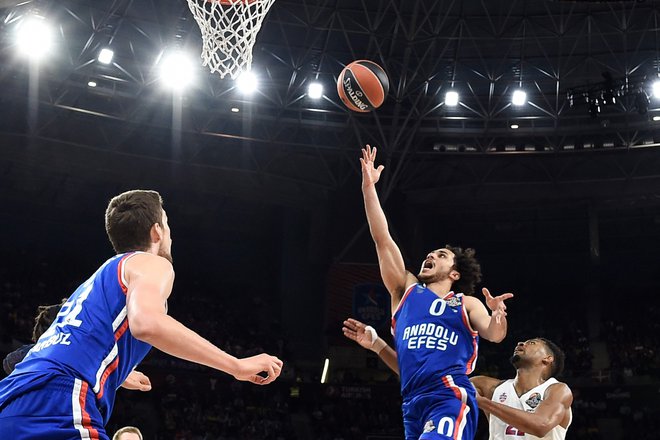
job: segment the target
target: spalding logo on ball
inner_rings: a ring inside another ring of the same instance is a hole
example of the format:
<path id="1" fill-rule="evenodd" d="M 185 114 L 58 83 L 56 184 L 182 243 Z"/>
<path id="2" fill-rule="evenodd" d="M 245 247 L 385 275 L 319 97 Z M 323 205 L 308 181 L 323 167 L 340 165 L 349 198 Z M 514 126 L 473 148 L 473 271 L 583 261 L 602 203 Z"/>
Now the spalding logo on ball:
<path id="1" fill-rule="evenodd" d="M 358 112 L 369 112 L 381 106 L 387 96 L 389 89 L 389 81 L 386 73 L 379 65 L 371 61 L 365 60 L 358 60 L 349 64 L 343 69 L 338 78 L 337 85 L 338 94 L 343 103 L 351 110 Z"/>

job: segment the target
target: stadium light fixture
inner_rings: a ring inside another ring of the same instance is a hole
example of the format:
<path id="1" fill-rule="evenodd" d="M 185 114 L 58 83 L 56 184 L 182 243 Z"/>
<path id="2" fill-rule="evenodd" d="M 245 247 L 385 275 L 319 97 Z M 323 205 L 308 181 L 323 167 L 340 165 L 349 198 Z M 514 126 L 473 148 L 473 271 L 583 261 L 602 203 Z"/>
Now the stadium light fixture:
<path id="1" fill-rule="evenodd" d="M 317 82 L 313 82 L 309 84 L 307 93 L 310 98 L 313 99 L 318 99 L 322 98 L 323 94 L 323 86 L 321 83 Z"/>
<path id="2" fill-rule="evenodd" d="M 445 105 L 450 106 L 454 106 L 458 105 L 459 99 L 459 93 L 453 90 L 449 90 L 445 95 Z"/>
<path id="3" fill-rule="evenodd" d="M 16 42 L 20 53 L 29 58 L 37 61 L 46 57 L 49 53 L 53 44 L 53 30 L 44 17 L 36 15 L 28 15 L 18 25 L 16 36 Z"/>
<path id="4" fill-rule="evenodd" d="M 107 65 L 111 63 L 114 56 L 114 52 L 111 49 L 107 48 L 103 48 L 99 53 L 97 60 L 101 63 Z"/>
<path id="5" fill-rule="evenodd" d="M 527 101 L 526 93 L 522 90 L 518 89 L 513 92 L 512 99 L 512 104 L 516 106 L 523 106 Z"/>
<path id="6" fill-rule="evenodd" d="M 246 94 L 251 94 L 257 89 L 258 83 L 256 75 L 250 71 L 245 71 L 237 78 L 236 83 L 240 91 Z"/>
<path id="7" fill-rule="evenodd" d="M 167 54 L 160 63 L 160 78 L 167 87 L 180 90 L 190 85 L 194 82 L 194 65 L 190 58 L 183 53 L 178 51 Z"/>
<path id="8" fill-rule="evenodd" d="M 652 91 L 654 98 L 659 99 L 660 97 L 660 80 L 657 80 L 652 83 Z"/>

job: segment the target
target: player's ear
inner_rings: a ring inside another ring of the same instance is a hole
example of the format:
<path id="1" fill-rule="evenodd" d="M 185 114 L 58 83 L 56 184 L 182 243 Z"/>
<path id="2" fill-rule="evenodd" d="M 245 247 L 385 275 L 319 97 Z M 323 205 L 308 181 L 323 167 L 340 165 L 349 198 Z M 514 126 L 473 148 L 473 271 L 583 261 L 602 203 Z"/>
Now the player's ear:
<path id="1" fill-rule="evenodd" d="M 546 355 L 542 360 L 543 365 L 546 366 L 551 366 L 554 361 L 554 356 L 552 355 Z"/>
<path id="2" fill-rule="evenodd" d="M 450 279 L 455 282 L 456 281 L 458 281 L 461 277 L 460 273 L 457 270 L 453 269 L 452 269 L 449 275 Z"/>
<path id="3" fill-rule="evenodd" d="M 163 230 L 160 224 L 158 223 L 154 223 L 156 224 L 153 224 L 150 230 L 150 234 L 151 242 L 154 243 L 159 243 L 163 236 Z"/>

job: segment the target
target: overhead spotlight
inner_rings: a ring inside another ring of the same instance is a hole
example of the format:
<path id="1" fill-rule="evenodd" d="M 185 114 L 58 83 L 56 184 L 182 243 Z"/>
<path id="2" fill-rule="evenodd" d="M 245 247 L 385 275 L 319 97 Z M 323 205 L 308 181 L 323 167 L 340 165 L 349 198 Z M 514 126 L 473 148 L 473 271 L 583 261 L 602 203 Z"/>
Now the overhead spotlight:
<path id="1" fill-rule="evenodd" d="M 660 99 L 660 80 L 657 80 L 653 82 L 652 87 L 652 91 L 654 98 L 658 99 L 659 97 Z"/>
<path id="2" fill-rule="evenodd" d="M 658 122 L 656 121 L 660 121 L 660 116 L 656 115 L 657 116 L 653 116 L 652 120 Z"/>
<path id="3" fill-rule="evenodd" d="M 237 107 L 232 107 L 231 110 L 231 112 L 236 113 L 240 112 L 240 109 Z"/>
<path id="4" fill-rule="evenodd" d="M 320 99 L 323 95 L 323 86 L 321 83 L 317 82 L 313 82 L 309 84 L 307 94 L 311 99 Z"/>
<path id="5" fill-rule="evenodd" d="M 169 87 L 175 89 L 182 89 L 194 82 L 194 65 L 190 58 L 181 52 L 177 51 L 168 54 L 160 61 L 160 77 L 164 84 Z"/>
<path id="6" fill-rule="evenodd" d="M 92 88 L 94 88 L 98 85 L 97 84 L 95 81 L 90 81 L 92 80 L 88 81 L 87 85 Z"/>
<path id="7" fill-rule="evenodd" d="M 101 63 L 106 65 L 111 63 L 114 55 L 114 53 L 111 49 L 105 48 L 103 48 L 99 53 L 97 60 Z"/>
<path id="8" fill-rule="evenodd" d="M 257 89 L 258 83 L 257 79 L 255 74 L 250 71 L 245 71 L 240 75 L 236 81 L 239 89 L 244 93 L 249 94 L 253 92 Z"/>
<path id="9" fill-rule="evenodd" d="M 445 97 L 445 105 L 450 106 L 454 106 L 458 105 L 459 99 L 459 93 L 454 90 L 450 90 L 446 92 Z"/>
<path id="10" fill-rule="evenodd" d="M 644 91 L 641 91 L 635 95 L 635 105 L 637 109 L 637 112 L 641 115 L 645 115 L 648 111 L 649 104 L 649 100 L 648 97 Z"/>
<path id="11" fill-rule="evenodd" d="M 519 125 L 517 124 L 511 124 L 510 127 L 511 129 L 515 129 L 514 130 L 519 128 Z"/>
<path id="12" fill-rule="evenodd" d="M 520 106 L 524 105 L 527 101 L 526 94 L 527 93 L 522 90 L 517 90 L 513 91 L 512 100 L 512 104 L 516 106 Z"/>
<path id="13" fill-rule="evenodd" d="M 18 47 L 22 54 L 34 60 L 38 60 L 44 58 L 49 52 L 52 47 L 53 39 L 53 31 L 47 22 L 43 17 L 35 15 L 29 15 L 24 18 L 18 26 L 16 36 L 16 42 Z"/>

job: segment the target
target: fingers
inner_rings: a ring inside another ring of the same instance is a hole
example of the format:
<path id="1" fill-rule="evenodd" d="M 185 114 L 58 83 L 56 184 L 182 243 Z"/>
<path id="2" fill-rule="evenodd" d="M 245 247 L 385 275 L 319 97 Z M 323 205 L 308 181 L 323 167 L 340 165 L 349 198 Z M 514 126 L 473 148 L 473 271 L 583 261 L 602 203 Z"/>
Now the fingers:
<path id="1" fill-rule="evenodd" d="M 512 293 L 505 293 L 495 298 L 502 301 L 512 298 L 515 295 Z"/>
<path id="2" fill-rule="evenodd" d="M 489 291 L 490 290 L 484 287 L 485 288 L 482 288 L 482 292 L 486 298 L 487 299 L 491 299 L 492 297 L 492 296 Z"/>

